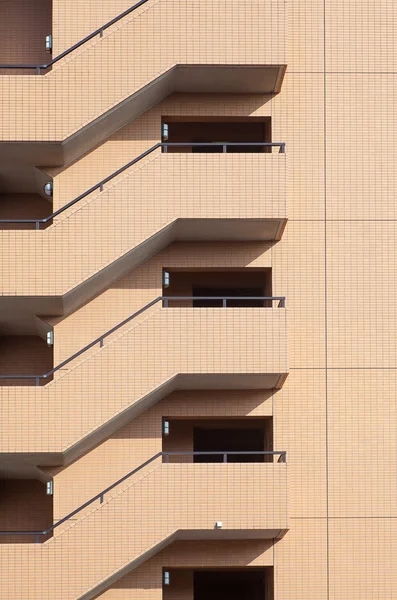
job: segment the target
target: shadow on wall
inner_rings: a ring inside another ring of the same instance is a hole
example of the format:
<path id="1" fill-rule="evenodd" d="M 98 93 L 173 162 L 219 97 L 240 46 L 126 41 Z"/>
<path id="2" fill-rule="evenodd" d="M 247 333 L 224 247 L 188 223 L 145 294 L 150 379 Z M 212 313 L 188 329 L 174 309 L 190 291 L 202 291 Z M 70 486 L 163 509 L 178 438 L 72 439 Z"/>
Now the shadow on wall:
<path id="1" fill-rule="evenodd" d="M 131 270 L 125 275 L 112 283 L 109 289 L 162 289 L 162 267 L 177 269 L 183 268 L 184 271 L 216 271 L 236 270 L 250 267 L 259 258 L 263 258 L 266 253 L 270 251 L 277 242 L 207 242 L 203 243 L 197 242 L 175 242 L 161 253 L 161 258 L 152 258 L 143 265 L 143 270 L 140 266 Z M 146 270 L 154 265 L 148 277 Z M 229 260 L 232 255 L 233 261 L 232 267 Z M 192 257 L 190 266 L 188 256 Z"/>
<path id="2" fill-rule="evenodd" d="M 260 560 L 263 554 L 271 549 L 273 542 L 268 540 L 244 540 L 243 547 L 240 541 L 231 540 L 225 541 L 196 541 L 175 541 L 151 559 L 129 572 L 96 597 L 105 600 L 115 598 L 117 593 L 123 594 L 122 589 L 126 594 L 130 590 L 145 590 L 145 594 L 152 590 L 154 594 L 161 592 L 163 588 L 163 566 L 166 565 L 175 575 L 177 571 L 183 571 L 190 574 L 189 578 L 193 586 L 193 574 L 195 567 L 204 566 L 210 564 L 223 566 L 228 563 L 235 568 L 244 568 Z M 192 595 L 174 597 L 182 600 L 193 599 Z M 271 598 L 262 597 L 261 600 L 271 600 Z"/>
<path id="3" fill-rule="evenodd" d="M 45 374 L 53 368 L 53 346 L 47 346 L 45 341 L 38 336 L 30 335 L 16 335 L 14 336 L 0 336 L 0 375 L 38 375 Z M 31 386 L 35 385 L 34 379 L 0 379 L 0 386 Z M 46 379 L 40 379 L 40 385 L 45 385 L 51 381 L 54 376 L 51 376 Z"/>
<path id="4" fill-rule="evenodd" d="M 138 416 L 112 434 L 109 439 L 140 439 L 161 438 L 162 417 L 183 417 L 196 418 L 204 415 L 214 417 L 229 417 L 233 416 L 244 417 L 250 417 L 255 410 L 266 402 L 272 402 L 273 396 L 279 390 L 237 390 L 207 390 L 203 391 L 193 390 L 181 390 L 173 392 L 160 401 L 154 410 L 157 417 L 157 424 L 154 428 L 152 419 L 147 419 L 144 412 L 143 417 Z M 137 421 L 142 418 L 142 426 L 137 427 Z M 224 411 L 219 407 L 224 401 Z M 238 407 L 234 412 L 233 406 Z M 175 402 L 175 408 L 172 407 Z"/>
<path id="5" fill-rule="evenodd" d="M 51 60 L 51 55 L 46 52 L 45 48 L 46 36 L 52 35 L 52 0 L 2 0 L 1 5 L 0 34 L 1 43 L 0 48 L 0 64 L 43 64 Z M 17 70 L 5 70 L 0 70 L 0 74 L 35 75 L 34 71 L 25 69 Z"/>

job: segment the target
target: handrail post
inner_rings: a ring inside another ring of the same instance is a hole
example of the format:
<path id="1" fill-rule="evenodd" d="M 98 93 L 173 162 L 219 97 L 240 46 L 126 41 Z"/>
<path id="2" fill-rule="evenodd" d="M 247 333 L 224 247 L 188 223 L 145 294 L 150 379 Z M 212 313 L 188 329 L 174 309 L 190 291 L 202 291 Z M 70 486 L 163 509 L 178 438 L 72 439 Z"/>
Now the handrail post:
<path id="1" fill-rule="evenodd" d="M 168 465 L 169 461 L 169 453 L 165 452 L 164 454 L 165 458 L 165 463 L 167 463 Z"/>
<path id="2" fill-rule="evenodd" d="M 281 143 L 280 146 L 279 154 L 280 153 L 285 153 L 285 143 Z"/>
<path id="3" fill-rule="evenodd" d="M 227 308 L 227 298 L 223 298 L 222 301 L 222 306 L 223 308 Z"/>
<path id="4" fill-rule="evenodd" d="M 104 500 L 104 496 L 103 493 L 100 497 L 100 504 L 102 504 Z"/>
<path id="5" fill-rule="evenodd" d="M 39 377 L 37 377 L 35 378 L 36 382 L 36 386 L 39 386 Z"/>
<path id="6" fill-rule="evenodd" d="M 162 145 L 163 147 L 163 152 L 166 153 L 168 152 L 168 144 L 164 144 Z"/>
<path id="7" fill-rule="evenodd" d="M 100 341 L 100 347 L 103 347 L 104 343 L 104 338 L 101 338 Z"/>
<path id="8" fill-rule="evenodd" d="M 40 229 L 40 225 L 39 221 L 36 221 L 35 224 L 35 229 L 38 230 Z"/>
<path id="9" fill-rule="evenodd" d="M 103 184 L 101 181 L 99 188 L 100 192 L 104 191 L 103 190 Z"/>
<path id="10" fill-rule="evenodd" d="M 35 537 L 35 543 L 39 543 L 39 534 L 36 534 Z"/>
<path id="11" fill-rule="evenodd" d="M 227 463 L 227 453 L 224 453 L 223 456 L 223 463 Z"/>
<path id="12" fill-rule="evenodd" d="M 165 297 L 164 300 L 164 308 L 169 308 L 169 301 L 168 297 Z"/>
<path id="13" fill-rule="evenodd" d="M 37 66 L 36 69 L 36 74 L 39 75 L 40 75 L 40 66 Z"/>
<path id="14" fill-rule="evenodd" d="M 227 151 L 227 145 L 225 144 L 223 144 L 223 153 L 226 153 Z"/>
<path id="15" fill-rule="evenodd" d="M 101 28 L 99 32 L 100 37 L 103 37 L 103 28 Z"/>

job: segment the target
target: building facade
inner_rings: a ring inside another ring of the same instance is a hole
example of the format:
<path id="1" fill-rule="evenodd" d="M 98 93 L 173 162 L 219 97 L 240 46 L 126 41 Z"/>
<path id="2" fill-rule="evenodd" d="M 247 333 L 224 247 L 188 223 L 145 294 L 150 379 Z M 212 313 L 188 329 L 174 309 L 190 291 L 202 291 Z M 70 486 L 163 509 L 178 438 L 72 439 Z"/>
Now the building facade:
<path id="1" fill-rule="evenodd" d="M 143 0 L 132 6 L 128 0 L 3 0 L 0 4 L 0 245 L 0 597 L 5 600 L 260 600 L 394 600 L 397 596 L 397 453 L 395 253 L 396 223 L 394 142 L 396 138 L 396 4 L 388 0 Z"/>

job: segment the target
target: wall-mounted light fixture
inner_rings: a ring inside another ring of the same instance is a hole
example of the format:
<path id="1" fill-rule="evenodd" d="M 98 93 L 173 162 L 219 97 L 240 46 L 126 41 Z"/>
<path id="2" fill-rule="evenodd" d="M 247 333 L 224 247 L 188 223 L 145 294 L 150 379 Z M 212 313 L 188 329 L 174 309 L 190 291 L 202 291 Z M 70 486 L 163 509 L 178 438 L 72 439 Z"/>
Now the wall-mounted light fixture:
<path id="1" fill-rule="evenodd" d="M 50 481 L 46 483 L 46 494 L 49 495 L 53 495 L 53 483 L 54 482 Z"/>
<path id="2" fill-rule="evenodd" d="M 163 141 L 167 141 L 168 140 L 168 136 L 169 130 L 168 124 L 164 123 L 162 125 L 162 139 Z"/>
<path id="3" fill-rule="evenodd" d="M 51 53 L 52 51 L 52 35 L 47 35 L 45 39 L 45 49 L 47 53 Z"/>
<path id="4" fill-rule="evenodd" d="M 46 338 L 47 344 L 48 346 L 52 346 L 54 342 L 54 334 L 52 330 L 48 332 L 47 333 Z"/>
<path id="5" fill-rule="evenodd" d="M 164 288 L 168 288 L 170 284 L 170 273 L 167 271 L 163 271 L 163 284 Z"/>
<path id="6" fill-rule="evenodd" d="M 168 436 L 170 432 L 170 426 L 169 421 L 164 420 L 163 423 L 163 436 Z"/>
<path id="7" fill-rule="evenodd" d="M 164 571 L 163 576 L 163 581 L 164 585 L 170 585 L 170 572 L 168 571 Z"/>
<path id="8" fill-rule="evenodd" d="M 215 524 L 215 529 L 222 529 L 222 521 L 217 521 Z"/>
<path id="9" fill-rule="evenodd" d="M 47 196 L 52 197 L 53 195 L 53 184 L 50 180 L 50 182 L 47 182 L 44 186 L 44 192 Z"/>

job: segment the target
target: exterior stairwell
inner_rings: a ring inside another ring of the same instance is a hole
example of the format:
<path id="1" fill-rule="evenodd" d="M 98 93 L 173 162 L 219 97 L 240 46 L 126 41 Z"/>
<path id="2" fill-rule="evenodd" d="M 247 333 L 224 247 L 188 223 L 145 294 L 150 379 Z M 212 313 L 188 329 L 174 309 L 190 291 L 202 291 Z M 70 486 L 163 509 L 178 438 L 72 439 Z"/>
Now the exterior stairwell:
<path id="1" fill-rule="evenodd" d="M 182 3 L 165 0 L 149 0 L 137 3 L 130 11 L 125 11 L 67 50 L 58 53 L 58 48 L 62 48 L 62 30 L 53 40 L 54 60 L 45 65 L 31 65 L 29 69 L 16 69 L 17 65 L 0 65 L 0 95 L 7 99 L 11 88 L 18 96 L 18 103 L 13 98 L 3 109 L 0 119 L 2 134 L 0 157 L 11 160 L 21 155 L 20 142 L 31 142 L 24 155 L 27 161 L 36 160 L 35 164 L 51 166 L 66 164 L 107 137 L 126 123 L 173 92 L 274 93 L 279 91 L 285 69 L 285 0 L 264 1 L 246 0 L 243 4 L 238 0 L 186 0 Z M 252 42 L 234 52 L 235 40 L 246 35 Z M 22 71 L 32 73 L 27 77 L 20 77 Z M 51 103 L 43 102 L 42 98 L 52 98 Z M 193 36 L 190 25 L 195 23 Z"/>
<path id="2" fill-rule="evenodd" d="M 288 373 L 286 309 L 278 306 L 283 299 L 274 299 L 272 308 L 161 308 L 161 298 L 155 301 L 133 319 L 112 330 L 108 336 L 97 340 L 71 361 L 62 363 L 52 382 L 43 387 L 34 386 L 34 378 L 31 387 L 6 387 L 0 387 L 0 451 L 3 462 L 17 451 L 33 464 L 48 465 L 69 462 L 109 435 L 120 426 L 175 389 L 212 389 L 216 388 L 269 389 L 281 387 Z"/>
<path id="3" fill-rule="evenodd" d="M 286 463 L 182 464 L 162 464 L 158 458 L 134 479 L 128 479 L 109 493 L 101 502 L 99 498 L 89 513 L 84 512 L 78 519 L 42 544 L 16 545 L 0 544 L 0 560 L 2 576 L 0 580 L 1 597 L 5 600 L 30 599 L 32 589 L 40 589 L 41 600 L 80 600 L 92 598 L 132 568 L 136 567 L 175 539 L 233 539 L 243 535 L 244 539 L 252 538 L 271 539 L 284 536 L 288 528 L 288 494 L 287 467 Z M 222 530 L 216 530 L 215 523 L 222 519 Z M 22 570 L 25 578 L 17 577 Z M 23 585 L 28 580 L 29 587 Z"/>
<path id="4" fill-rule="evenodd" d="M 44 230 L 3 230 L 0 237 L 3 269 L 0 307 L 4 310 L 13 310 L 13 300 L 18 297 L 18 305 L 28 312 L 37 313 L 37 297 L 41 298 L 41 314 L 67 314 L 107 287 L 110 283 L 172 242 L 178 240 L 221 241 L 225 240 L 244 241 L 275 240 L 280 238 L 286 222 L 286 154 L 278 153 L 228 154 L 199 154 L 161 153 L 161 144 L 157 144 L 131 163 L 58 210 L 49 219 L 54 223 Z M 74 255 L 73 269 L 70 269 L 70 253 Z M 40 227 L 42 221 L 38 220 L 35 226 Z"/>

